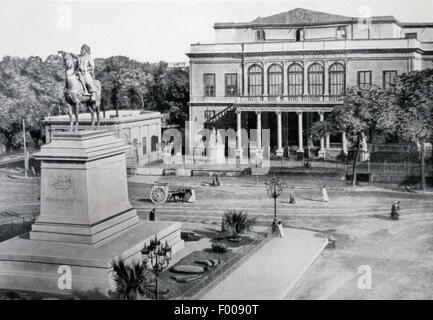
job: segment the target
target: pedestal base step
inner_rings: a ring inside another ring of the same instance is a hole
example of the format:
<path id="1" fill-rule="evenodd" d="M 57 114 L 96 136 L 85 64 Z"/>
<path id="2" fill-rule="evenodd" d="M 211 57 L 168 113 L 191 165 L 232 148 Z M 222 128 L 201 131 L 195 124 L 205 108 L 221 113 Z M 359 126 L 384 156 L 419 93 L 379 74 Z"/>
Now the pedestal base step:
<path id="1" fill-rule="evenodd" d="M 137 224 L 139 220 L 135 209 L 132 208 L 123 212 L 97 224 L 88 226 L 87 225 L 55 223 L 49 222 L 41 222 L 37 221 L 32 227 L 32 231 L 30 233 L 30 239 L 35 240 L 40 240 L 62 242 L 72 243 L 93 244 L 101 242 L 106 242 L 115 237 L 129 228 Z"/>
<path id="2" fill-rule="evenodd" d="M 56 242 L 25 239 L 17 237 L 4 242 L 0 243 L 0 289 L 23 290 L 61 294 L 71 294 L 76 291 L 84 294 L 88 291 L 98 290 L 105 293 L 115 288 L 111 273 L 111 264 L 114 258 L 122 257 L 128 262 L 141 260 L 141 250 L 143 246 L 156 236 L 162 242 L 167 241 L 172 248 L 174 254 L 183 248 L 183 241 L 180 237 L 181 224 L 177 223 L 154 221 L 143 221 L 130 228 L 127 232 L 107 242 L 94 245 Z M 72 290 L 60 289 L 58 283 L 60 278 L 65 275 L 65 268 L 71 270 L 71 276 Z"/>

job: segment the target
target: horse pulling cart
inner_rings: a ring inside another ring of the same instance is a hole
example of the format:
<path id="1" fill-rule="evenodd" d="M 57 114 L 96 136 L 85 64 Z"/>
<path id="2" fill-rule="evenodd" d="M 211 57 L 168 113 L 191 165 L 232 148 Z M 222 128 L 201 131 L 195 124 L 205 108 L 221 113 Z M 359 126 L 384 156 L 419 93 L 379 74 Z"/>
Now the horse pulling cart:
<path id="1" fill-rule="evenodd" d="M 153 203 L 158 204 L 162 204 L 166 202 L 173 201 L 177 202 L 179 200 L 182 202 L 195 202 L 195 193 L 194 189 L 190 188 L 179 188 L 175 190 L 170 190 L 167 184 L 155 184 L 152 188 L 150 192 L 150 199 Z"/>

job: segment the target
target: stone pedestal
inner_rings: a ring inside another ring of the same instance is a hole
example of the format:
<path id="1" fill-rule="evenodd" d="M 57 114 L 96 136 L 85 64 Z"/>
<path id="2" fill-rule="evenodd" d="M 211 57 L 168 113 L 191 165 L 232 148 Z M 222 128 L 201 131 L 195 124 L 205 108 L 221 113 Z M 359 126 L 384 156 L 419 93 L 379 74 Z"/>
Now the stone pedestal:
<path id="1" fill-rule="evenodd" d="M 129 202 L 126 177 L 125 152 L 127 148 L 121 139 L 115 138 L 111 132 L 89 131 L 75 134 L 62 133 L 54 136 L 51 143 L 42 147 L 40 152 L 34 155 L 35 159 L 41 160 L 41 212 L 30 234 L 30 239 L 92 244 L 108 239 L 117 233 L 138 223 L 138 217 L 135 210 Z"/>
<path id="2" fill-rule="evenodd" d="M 35 158 L 41 160 L 41 205 L 40 214 L 27 238 L 19 237 L 0 243 L 0 289 L 16 289 L 69 294 L 68 290 L 61 290 L 57 284 L 60 275 L 57 273 L 60 266 L 69 266 L 72 272 L 72 290 L 79 291 L 98 289 L 106 291 L 114 288 L 111 281 L 110 266 L 114 258 L 121 257 L 128 261 L 141 258 L 141 253 L 144 243 L 157 236 L 159 240 L 168 242 L 174 253 L 183 247 L 183 242 L 180 238 L 181 225 L 179 223 L 139 221 L 136 211 L 128 201 L 125 152 L 127 148 L 121 139 L 115 138 L 113 133 L 104 131 L 84 131 L 77 133 L 61 133 L 54 136 L 50 144 L 43 146 Z"/>
<path id="3" fill-rule="evenodd" d="M 277 149 L 276 152 L 276 156 L 279 157 L 283 157 L 284 150 L 282 149 Z"/>
<path id="4" fill-rule="evenodd" d="M 219 145 L 211 146 L 209 148 L 209 153 L 210 151 L 209 158 L 209 162 L 212 164 L 225 164 L 225 149 L 224 145 L 218 144 Z"/>

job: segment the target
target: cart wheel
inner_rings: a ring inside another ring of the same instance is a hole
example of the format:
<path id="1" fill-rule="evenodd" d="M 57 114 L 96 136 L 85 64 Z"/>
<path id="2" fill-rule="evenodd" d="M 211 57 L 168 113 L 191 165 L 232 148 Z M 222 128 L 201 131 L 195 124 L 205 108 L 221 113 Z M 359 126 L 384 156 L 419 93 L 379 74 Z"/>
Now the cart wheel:
<path id="1" fill-rule="evenodd" d="M 158 204 L 162 204 L 166 202 L 167 201 L 168 193 L 166 189 L 166 188 L 157 186 L 159 187 L 153 187 L 150 194 L 150 198 L 153 203 Z"/>

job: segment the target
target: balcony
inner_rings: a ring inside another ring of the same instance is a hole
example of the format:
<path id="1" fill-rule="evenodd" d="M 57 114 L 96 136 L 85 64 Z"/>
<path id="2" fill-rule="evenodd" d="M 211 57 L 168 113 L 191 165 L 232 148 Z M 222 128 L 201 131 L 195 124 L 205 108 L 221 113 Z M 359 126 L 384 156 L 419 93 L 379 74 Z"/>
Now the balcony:
<path id="1" fill-rule="evenodd" d="M 338 104 L 343 102 L 345 96 L 338 96 L 324 95 L 318 96 L 302 95 L 300 96 L 247 96 L 239 97 L 239 103 L 261 102 L 266 103 L 276 104 L 280 103 L 299 104 L 305 103 L 309 104 L 313 102 L 315 103 Z"/>
<path id="2" fill-rule="evenodd" d="M 227 97 L 215 97 L 195 96 L 191 96 L 191 103 L 215 103 L 228 104 L 249 105 L 253 104 L 268 105 L 312 105 L 310 104 L 319 105 L 335 105 L 342 104 L 345 96 L 335 96 L 329 95 L 313 96 L 309 95 L 291 96 L 286 95 L 280 96 L 267 96 L 264 95 L 260 96 L 249 96 Z"/>

